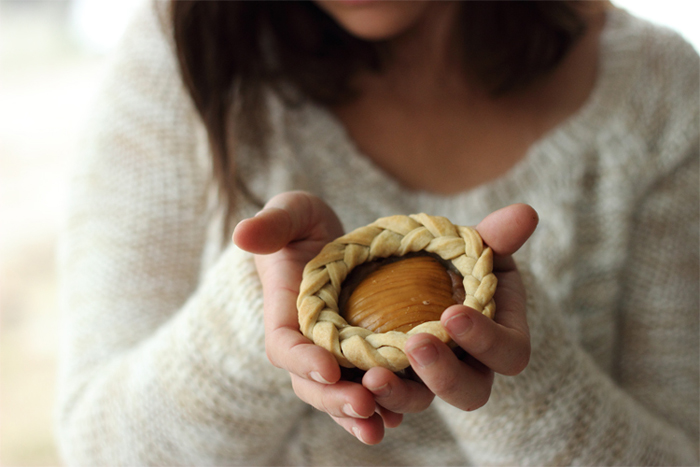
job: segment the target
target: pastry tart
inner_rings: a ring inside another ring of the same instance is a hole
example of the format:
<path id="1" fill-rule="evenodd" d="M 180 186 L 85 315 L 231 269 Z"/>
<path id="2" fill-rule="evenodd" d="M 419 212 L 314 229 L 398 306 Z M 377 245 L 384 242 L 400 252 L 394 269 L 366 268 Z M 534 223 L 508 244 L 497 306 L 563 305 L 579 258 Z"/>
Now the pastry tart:
<path id="1" fill-rule="evenodd" d="M 432 334 L 447 344 L 451 343 L 450 337 L 440 322 L 440 315 L 450 304 L 461 303 L 493 318 L 495 312 L 494 293 L 498 282 L 492 271 L 492 252 L 474 228 L 454 225 L 444 217 L 416 214 L 411 216 L 398 215 L 381 218 L 366 226 L 357 229 L 327 244 L 318 255 L 306 265 L 297 302 L 301 332 L 316 344 L 329 350 L 343 367 L 365 370 L 379 365 L 397 373 L 410 365 L 403 349 L 410 335 L 424 332 Z"/>

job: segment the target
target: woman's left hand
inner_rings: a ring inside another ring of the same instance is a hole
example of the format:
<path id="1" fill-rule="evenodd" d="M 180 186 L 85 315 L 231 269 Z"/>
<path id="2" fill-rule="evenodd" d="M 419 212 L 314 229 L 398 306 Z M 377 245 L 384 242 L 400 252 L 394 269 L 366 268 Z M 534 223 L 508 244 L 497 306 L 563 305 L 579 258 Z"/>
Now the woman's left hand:
<path id="1" fill-rule="evenodd" d="M 442 314 L 441 321 L 456 344 L 468 354 L 462 360 L 446 345 L 432 335 L 419 333 L 408 340 L 405 349 L 413 369 L 424 384 L 400 378 L 385 368 L 372 368 L 363 376 L 363 385 L 374 394 L 378 405 L 395 413 L 419 412 L 427 408 L 435 396 L 462 410 L 470 411 L 483 406 L 489 399 L 495 373 L 517 375 L 528 365 L 530 351 L 530 340 L 525 310 L 526 294 L 523 283 L 511 255 L 516 252 L 535 230 L 538 220 L 536 212 L 530 206 L 519 204 L 506 207 L 487 216 L 476 228 L 485 241 L 494 251 L 494 272 L 498 279 L 498 286 L 494 298 L 496 302 L 496 315 L 494 321 L 471 308 L 459 305 L 452 306 Z"/>

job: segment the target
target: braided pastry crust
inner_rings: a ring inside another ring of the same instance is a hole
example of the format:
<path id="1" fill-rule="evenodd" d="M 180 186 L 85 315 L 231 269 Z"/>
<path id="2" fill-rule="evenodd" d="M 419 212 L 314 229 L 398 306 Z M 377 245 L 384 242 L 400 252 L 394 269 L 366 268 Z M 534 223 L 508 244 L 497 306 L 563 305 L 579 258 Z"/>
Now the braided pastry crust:
<path id="1" fill-rule="evenodd" d="M 375 333 L 363 328 L 350 325 L 340 314 L 338 303 L 342 283 L 352 269 L 363 263 L 392 256 L 403 256 L 409 253 L 423 251 L 434 254 L 451 263 L 462 276 L 465 293 L 464 304 L 492 318 L 495 313 L 494 295 L 498 281 L 492 272 L 493 256 L 490 247 L 485 247 L 479 234 L 473 228 L 453 225 L 447 218 L 416 213 L 410 216 L 398 215 L 381 218 L 366 226 L 357 229 L 327 244 L 318 255 L 306 265 L 297 302 L 299 321 L 301 332 L 316 344 L 329 350 L 336 358 L 341 366 L 366 370 L 375 366 L 381 366 L 396 372 L 410 366 L 404 351 L 405 343 L 411 335 L 424 332 L 430 333 L 446 343 L 450 343 L 450 336 L 438 320 L 420 324 L 406 333 L 394 331 Z"/>

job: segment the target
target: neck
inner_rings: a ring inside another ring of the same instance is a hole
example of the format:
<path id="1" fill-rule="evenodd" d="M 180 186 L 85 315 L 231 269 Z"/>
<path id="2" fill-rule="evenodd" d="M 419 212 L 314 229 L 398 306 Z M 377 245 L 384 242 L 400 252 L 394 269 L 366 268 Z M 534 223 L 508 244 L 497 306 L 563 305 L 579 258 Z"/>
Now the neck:
<path id="1" fill-rule="evenodd" d="M 434 2 L 421 22 L 413 28 L 401 35 L 390 40 L 388 44 L 389 55 L 384 70 L 379 78 L 384 84 L 385 92 L 398 93 L 406 98 L 419 99 L 427 94 L 451 92 L 455 90 L 453 86 L 459 84 L 460 89 L 464 87 L 464 78 L 463 66 L 454 38 L 454 29 L 460 2 Z"/>

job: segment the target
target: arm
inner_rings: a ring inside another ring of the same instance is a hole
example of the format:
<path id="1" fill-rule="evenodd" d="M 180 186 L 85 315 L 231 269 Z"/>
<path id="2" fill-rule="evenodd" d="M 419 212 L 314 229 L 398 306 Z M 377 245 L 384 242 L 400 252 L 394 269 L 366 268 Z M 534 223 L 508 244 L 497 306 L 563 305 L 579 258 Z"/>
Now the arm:
<path id="1" fill-rule="evenodd" d="M 443 403 L 437 404 L 464 449 L 476 464 L 595 465 L 697 465 L 698 401 L 698 281 L 698 159 L 693 157 L 686 166 L 669 175 L 646 196 L 633 219 L 629 259 L 622 276 L 624 284 L 620 307 L 618 371 L 614 379 L 603 373 L 567 331 L 561 311 L 551 305 L 533 280 L 526 281 L 530 298 L 528 317 L 532 338 L 532 356 L 530 366 L 520 375 L 510 379 L 496 376 L 491 399 L 482 409 L 472 413 L 457 412 Z"/>
<path id="2" fill-rule="evenodd" d="M 70 465 L 212 464 L 235 463 L 249 465 L 271 463 L 277 453 L 269 446 L 280 446 L 303 408 L 289 388 L 288 376 L 269 366 L 264 349 L 260 285 L 251 256 L 230 245 L 205 275 L 200 266 L 207 227 L 207 191 L 210 174 L 201 129 L 180 82 L 165 38 L 151 11 L 136 20 L 115 62 L 94 116 L 72 186 L 71 202 L 62 244 L 63 313 L 64 319 L 58 437 L 63 456 Z"/>

